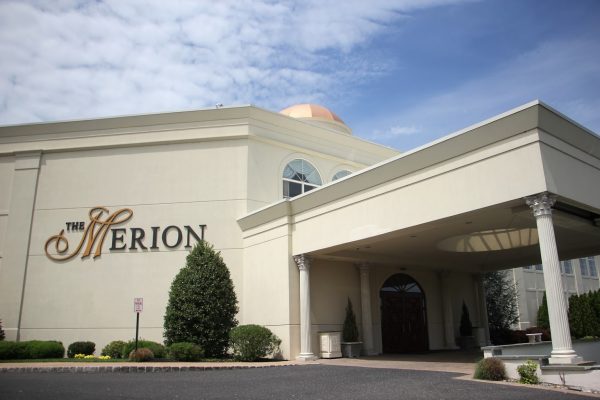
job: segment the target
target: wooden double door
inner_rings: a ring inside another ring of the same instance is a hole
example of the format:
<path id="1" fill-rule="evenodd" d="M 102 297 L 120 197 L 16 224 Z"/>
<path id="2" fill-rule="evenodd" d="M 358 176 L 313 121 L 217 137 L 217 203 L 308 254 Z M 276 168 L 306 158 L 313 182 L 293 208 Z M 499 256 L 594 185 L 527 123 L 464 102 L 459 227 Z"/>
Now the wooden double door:
<path id="1" fill-rule="evenodd" d="M 380 292 L 381 305 L 382 337 L 383 353 L 407 353 L 424 352 L 428 350 L 428 337 L 425 296 L 420 287 L 411 277 L 403 274 L 396 274 L 385 283 L 392 280 L 391 284 L 384 285 Z"/>

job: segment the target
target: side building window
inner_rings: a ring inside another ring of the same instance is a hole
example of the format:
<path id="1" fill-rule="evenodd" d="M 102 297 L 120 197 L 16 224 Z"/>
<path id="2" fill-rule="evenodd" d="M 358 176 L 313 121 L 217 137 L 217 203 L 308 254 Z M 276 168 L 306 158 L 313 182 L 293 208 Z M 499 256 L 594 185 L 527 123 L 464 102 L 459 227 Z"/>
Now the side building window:
<path id="1" fill-rule="evenodd" d="M 307 161 L 300 159 L 295 159 L 287 164 L 283 172 L 283 198 L 291 198 L 302 194 L 322 185 L 321 177 L 315 167 Z"/>
<path id="2" fill-rule="evenodd" d="M 587 263 L 587 259 L 585 258 L 581 258 L 580 257 L 579 262 L 581 273 L 581 275 L 584 277 L 590 276 Z"/>
<path id="3" fill-rule="evenodd" d="M 332 181 L 334 181 L 342 178 L 346 176 L 351 174 L 353 172 L 346 170 L 343 170 L 339 171 L 333 176 Z"/>
<path id="4" fill-rule="evenodd" d="M 587 258 L 588 262 L 588 271 L 591 277 L 598 277 L 598 274 L 596 265 L 594 257 L 589 257 Z"/>
<path id="5" fill-rule="evenodd" d="M 571 260 L 566 260 L 561 262 L 561 269 L 564 274 L 571 275 L 573 274 L 573 269 Z"/>

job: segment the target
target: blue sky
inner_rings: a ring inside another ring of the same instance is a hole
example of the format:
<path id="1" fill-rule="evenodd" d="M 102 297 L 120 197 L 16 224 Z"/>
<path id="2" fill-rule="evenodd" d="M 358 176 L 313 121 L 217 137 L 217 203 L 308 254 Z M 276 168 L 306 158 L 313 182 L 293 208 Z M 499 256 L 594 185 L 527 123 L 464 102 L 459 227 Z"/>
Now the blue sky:
<path id="1" fill-rule="evenodd" d="M 340 1 L 167 1 L 1 0 L 0 9 L 0 125 L 194 109 L 223 104 L 227 105 L 252 104 L 275 111 L 296 103 L 313 102 L 327 106 L 345 120 L 357 136 L 405 151 L 538 98 L 597 133 L 600 127 L 600 0 L 400 0 Z"/>

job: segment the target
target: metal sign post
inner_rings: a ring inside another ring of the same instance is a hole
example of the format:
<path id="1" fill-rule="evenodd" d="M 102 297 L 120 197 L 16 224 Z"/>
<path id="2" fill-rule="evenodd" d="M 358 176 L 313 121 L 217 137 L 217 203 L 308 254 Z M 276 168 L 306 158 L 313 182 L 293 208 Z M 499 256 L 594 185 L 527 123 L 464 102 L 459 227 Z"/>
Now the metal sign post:
<path id="1" fill-rule="evenodd" d="M 136 324 L 135 345 L 135 349 L 137 352 L 138 347 L 139 325 L 139 318 L 140 314 L 143 310 L 143 298 L 134 298 L 134 311 L 136 314 Z"/>

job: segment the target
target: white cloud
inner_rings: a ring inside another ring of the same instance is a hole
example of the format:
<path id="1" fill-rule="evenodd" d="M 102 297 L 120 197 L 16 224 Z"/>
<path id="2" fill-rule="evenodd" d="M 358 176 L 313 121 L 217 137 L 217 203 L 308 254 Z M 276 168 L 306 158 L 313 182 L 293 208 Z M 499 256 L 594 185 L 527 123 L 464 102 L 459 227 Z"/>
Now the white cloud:
<path id="1" fill-rule="evenodd" d="M 365 79 L 381 70 L 378 60 L 361 60 L 350 51 L 364 45 L 405 14 L 414 10 L 457 2 L 461 0 L 399 0 L 347 1 L 341 7 L 338 1 L 248 1 L 222 2 L 185 0 L 176 2 L 130 0 L 82 1 L 51 1 L 0 1 L 0 124 L 78 118 L 206 107 L 219 103 L 230 104 L 253 103 L 276 110 L 298 101 L 318 101 L 333 96 L 344 96 L 344 84 Z"/>
<path id="2" fill-rule="evenodd" d="M 600 101 L 597 94 L 600 89 L 600 75 L 597 70 L 600 63 L 600 41 L 583 38 L 576 40 L 558 40 L 542 43 L 536 48 L 498 66 L 487 74 L 464 82 L 452 90 L 428 98 L 407 109 L 398 110 L 390 120 L 380 122 L 380 126 L 419 126 L 423 134 L 402 137 L 391 135 L 384 137 L 382 141 L 386 144 L 406 150 L 479 122 L 536 99 L 546 102 L 577 121 L 600 133 Z M 378 132 L 387 130 L 380 127 Z"/>

